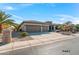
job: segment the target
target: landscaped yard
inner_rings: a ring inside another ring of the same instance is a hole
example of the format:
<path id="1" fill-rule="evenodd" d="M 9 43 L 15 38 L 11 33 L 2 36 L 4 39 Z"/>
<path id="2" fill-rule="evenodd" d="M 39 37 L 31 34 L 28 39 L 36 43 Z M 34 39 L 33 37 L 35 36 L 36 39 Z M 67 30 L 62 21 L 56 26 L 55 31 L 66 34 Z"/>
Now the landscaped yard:
<path id="1" fill-rule="evenodd" d="M 13 32 L 12 35 L 12 39 L 15 41 L 24 41 L 29 40 L 33 40 L 33 38 L 28 35 L 27 35 L 24 37 L 20 37 L 21 34 L 22 36 L 22 33 L 20 32 Z M 26 31 L 26 33 L 27 33 L 27 32 Z M 24 35 L 25 34 L 23 34 L 23 35 Z"/>
<path id="2" fill-rule="evenodd" d="M 33 40 L 33 38 L 29 36 L 23 37 L 18 37 L 20 36 L 20 32 L 13 32 L 12 35 L 12 42 L 23 41 Z M 2 34 L 0 34 L 0 46 L 4 45 L 6 44 L 2 42 Z"/>

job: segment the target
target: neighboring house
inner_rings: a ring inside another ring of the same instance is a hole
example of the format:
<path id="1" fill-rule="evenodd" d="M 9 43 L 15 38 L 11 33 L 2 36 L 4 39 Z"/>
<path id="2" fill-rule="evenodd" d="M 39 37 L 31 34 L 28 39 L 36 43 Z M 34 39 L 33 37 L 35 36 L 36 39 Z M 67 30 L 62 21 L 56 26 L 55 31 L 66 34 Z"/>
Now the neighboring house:
<path id="1" fill-rule="evenodd" d="M 45 22 L 33 21 L 23 21 L 20 25 L 18 29 L 19 31 L 32 32 L 46 32 L 54 30 L 53 29 L 53 27 L 52 22 L 49 21 Z"/>

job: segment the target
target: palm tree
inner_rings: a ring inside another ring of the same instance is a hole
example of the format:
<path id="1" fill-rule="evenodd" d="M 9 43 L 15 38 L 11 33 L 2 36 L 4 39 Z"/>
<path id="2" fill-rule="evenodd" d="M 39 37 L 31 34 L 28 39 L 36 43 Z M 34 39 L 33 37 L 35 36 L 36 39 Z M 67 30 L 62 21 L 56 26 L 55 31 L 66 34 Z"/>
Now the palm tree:
<path id="1" fill-rule="evenodd" d="M 14 26 L 15 30 L 18 31 L 19 24 L 15 23 L 10 24 L 13 26 Z"/>
<path id="2" fill-rule="evenodd" d="M 2 24 L 4 24 L 4 23 L 12 25 L 14 21 L 15 20 L 10 19 L 11 15 L 7 14 L 3 11 L 0 10 L 0 32 L 1 34 L 3 27 L 2 29 Z"/>

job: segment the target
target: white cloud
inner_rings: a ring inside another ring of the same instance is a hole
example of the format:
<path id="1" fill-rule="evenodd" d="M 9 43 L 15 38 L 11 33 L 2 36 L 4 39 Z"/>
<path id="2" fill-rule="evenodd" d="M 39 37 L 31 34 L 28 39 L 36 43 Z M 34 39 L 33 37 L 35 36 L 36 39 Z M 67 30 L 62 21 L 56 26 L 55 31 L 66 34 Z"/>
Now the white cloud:
<path id="1" fill-rule="evenodd" d="M 32 6 L 34 4 L 30 3 L 22 3 L 19 5 L 24 6 Z"/>
<path id="2" fill-rule="evenodd" d="M 13 10 L 15 9 L 11 6 L 5 6 L 1 9 L 6 10 Z"/>
<path id="3" fill-rule="evenodd" d="M 60 24 L 62 22 L 63 23 L 67 21 L 70 21 L 75 24 L 79 24 L 79 17 L 77 17 L 69 15 L 59 14 L 61 15 L 55 15 L 53 19 L 56 18 L 58 19 L 56 20 L 58 23 L 58 20 Z"/>
<path id="4" fill-rule="evenodd" d="M 59 19 L 62 21 L 66 19 L 64 18 Z"/>
<path id="5" fill-rule="evenodd" d="M 79 24 L 79 18 L 78 20 L 74 20 L 73 23 L 75 24 Z"/>

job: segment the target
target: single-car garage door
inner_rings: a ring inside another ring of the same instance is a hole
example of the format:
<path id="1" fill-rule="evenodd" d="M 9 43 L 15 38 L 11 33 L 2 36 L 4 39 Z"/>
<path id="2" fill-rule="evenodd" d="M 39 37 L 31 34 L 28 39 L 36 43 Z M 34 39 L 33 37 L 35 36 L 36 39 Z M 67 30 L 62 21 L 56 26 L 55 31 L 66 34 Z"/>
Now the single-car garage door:
<path id="1" fill-rule="evenodd" d="M 43 26 L 42 32 L 43 31 L 44 32 L 48 32 L 48 26 Z"/>

